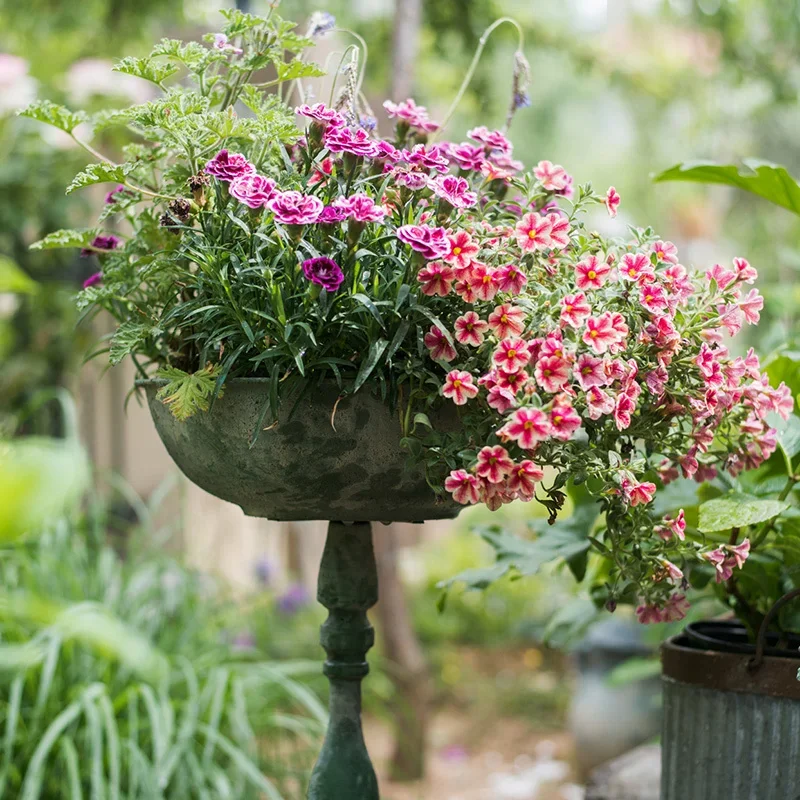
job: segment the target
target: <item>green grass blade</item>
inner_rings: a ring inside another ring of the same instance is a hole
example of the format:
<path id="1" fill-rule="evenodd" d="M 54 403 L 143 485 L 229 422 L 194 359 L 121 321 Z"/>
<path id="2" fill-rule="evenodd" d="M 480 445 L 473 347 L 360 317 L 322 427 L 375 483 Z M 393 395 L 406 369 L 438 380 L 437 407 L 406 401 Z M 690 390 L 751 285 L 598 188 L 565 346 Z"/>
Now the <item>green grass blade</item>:
<path id="1" fill-rule="evenodd" d="M 12 761 L 13 750 L 16 732 L 20 716 L 20 711 L 24 685 L 24 675 L 18 675 L 12 682 L 9 696 L 3 746 L 3 759 L 2 772 L 0 772 L 0 797 L 3 797 L 8 774 Z"/>
<path id="2" fill-rule="evenodd" d="M 119 800 L 120 796 L 121 770 L 120 741 L 117 723 L 113 706 L 108 696 L 104 694 L 99 698 L 98 703 L 105 731 L 105 737 L 107 744 L 107 756 L 106 761 L 107 765 L 109 785 L 108 790 L 108 800 Z"/>
<path id="3" fill-rule="evenodd" d="M 67 775 L 67 781 L 69 788 L 69 800 L 83 800 L 83 795 L 81 783 L 78 752 L 71 737 L 65 736 L 60 739 L 59 748 L 64 762 Z"/>
<path id="4" fill-rule="evenodd" d="M 221 721 L 230 672 L 226 669 L 220 668 L 212 672 L 209 682 L 213 688 L 210 706 L 208 727 L 212 730 L 217 731 Z M 204 766 L 208 766 L 213 758 L 215 740 L 207 736 L 203 754 L 203 760 Z"/>

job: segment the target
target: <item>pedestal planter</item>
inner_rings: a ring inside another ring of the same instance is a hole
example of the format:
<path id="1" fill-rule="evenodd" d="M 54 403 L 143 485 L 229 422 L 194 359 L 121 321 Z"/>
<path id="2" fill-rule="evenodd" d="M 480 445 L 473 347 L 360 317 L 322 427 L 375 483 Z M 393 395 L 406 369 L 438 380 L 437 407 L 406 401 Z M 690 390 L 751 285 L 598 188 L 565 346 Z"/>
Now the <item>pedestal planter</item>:
<path id="1" fill-rule="evenodd" d="M 374 632 L 366 613 L 378 600 L 378 580 L 372 541 L 371 521 L 410 522 L 456 517 L 460 507 L 450 501 L 437 498 L 427 483 L 422 468 L 409 468 L 407 454 L 399 447 L 402 435 L 398 413 L 366 391 L 340 401 L 337 386 L 329 385 L 301 397 L 290 417 L 291 398 L 285 403 L 277 425 L 254 436 L 262 421 L 270 383 L 261 379 L 237 379 L 227 382 L 225 392 L 211 410 L 179 423 L 156 397 L 161 381 L 142 381 L 156 428 L 174 461 L 190 480 L 217 497 L 238 504 L 246 514 L 278 520 L 329 520 L 328 534 L 319 574 L 318 601 L 330 611 L 321 631 L 321 643 L 328 656 L 323 669 L 331 684 L 329 728 L 310 782 L 308 800 L 379 800 L 377 780 L 364 741 L 361 722 L 361 682 L 370 670 L 365 655 L 374 643 Z M 454 416 L 444 415 L 433 420 L 439 428 L 455 423 Z"/>
<path id="2" fill-rule="evenodd" d="M 662 800 L 798 800 L 800 796 L 800 664 L 799 639 L 780 646 L 774 636 L 760 654 L 748 644 L 744 629 L 735 623 L 706 623 L 688 627 L 687 633 L 667 641 L 662 650 L 664 703 L 662 746 Z"/>

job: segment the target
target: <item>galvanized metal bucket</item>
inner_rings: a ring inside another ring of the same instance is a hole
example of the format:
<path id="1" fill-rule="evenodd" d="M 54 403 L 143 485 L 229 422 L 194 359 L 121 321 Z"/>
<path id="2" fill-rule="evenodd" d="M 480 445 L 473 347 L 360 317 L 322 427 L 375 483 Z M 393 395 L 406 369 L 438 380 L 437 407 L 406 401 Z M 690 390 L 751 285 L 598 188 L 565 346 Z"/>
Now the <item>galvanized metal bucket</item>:
<path id="1" fill-rule="evenodd" d="M 794 649 L 778 647 L 776 637 L 766 640 L 767 619 L 756 647 L 743 645 L 744 629 L 728 622 L 728 636 L 723 631 L 724 623 L 714 623 L 714 629 L 681 635 L 666 642 L 662 649 L 662 674 L 664 699 L 662 745 L 662 800 L 800 800 L 800 655 L 794 642 Z M 709 638 L 719 641 L 714 650 L 709 648 Z"/>
<path id="2" fill-rule="evenodd" d="M 283 403 L 277 424 L 261 431 L 269 389 L 268 379 L 239 378 L 226 381 L 224 393 L 207 413 L 198 413 L 181 423 L 155 395 L 166 382 L 159 380 L 138 381 L 137 385 L 145 390 L 154 424 L 171 457 L 190 480 L 213 495 L 240 506 L 247 515 L 280 520 L 313 520 L 411 522 L 455 517 L 461 508 L 448 498 L 438 498 L 427 483 L 422 466 L 409 466 L 408 454 L 401 447 L 402 432 L 398 413 L 368 390 L 340 399 L 337 385 L 330 383 L 309 391 L 294 404 L 292 397 Z M 458 420 L 449 408 L 430 416 L 437 429 L 450 429 Z"/>

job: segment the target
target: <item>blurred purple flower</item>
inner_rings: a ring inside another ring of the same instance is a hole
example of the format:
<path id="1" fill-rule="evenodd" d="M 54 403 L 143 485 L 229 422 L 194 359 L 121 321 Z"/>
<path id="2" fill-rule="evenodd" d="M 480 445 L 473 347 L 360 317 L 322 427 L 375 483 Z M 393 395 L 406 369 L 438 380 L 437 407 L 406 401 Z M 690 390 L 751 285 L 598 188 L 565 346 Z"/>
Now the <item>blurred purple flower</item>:
<path id="1" fill-rule="evenodd" d="M 96 272 L 88 277 L 83 283 L 83 288 L 86 289 L 97 284 L 101 283 L 103 279 L 103 272 Z"/>
<path id="2" fill-rule="evenodd" d="M 310 603 L 310 599 L 308 593 L 302 584 L 294 584 L 289 587 L 285 593 L 278 598 L 277 603 L 277 608 L 279 612 L 288 616 L 295 614 Z"/>
<path id="3" fill-rule="evenodd" d="M 91 243 L 90 248 L 83 248 L 80 253 L 81 257 L 89 257 L 97 251 L 110 251 L 116 249 L 119 245 L 121 241 L 117 236 L 110 234 L 108 235 L 99 235 L 94 238 Z"/>
<path id="4" fill-rule="evenodd" d="M 262 557 L 256 562 L 254 570 L 256 579 L 261 586 L 266 587 L 270 585 L 274 570 L 272 564 L 266 557 Z"/>

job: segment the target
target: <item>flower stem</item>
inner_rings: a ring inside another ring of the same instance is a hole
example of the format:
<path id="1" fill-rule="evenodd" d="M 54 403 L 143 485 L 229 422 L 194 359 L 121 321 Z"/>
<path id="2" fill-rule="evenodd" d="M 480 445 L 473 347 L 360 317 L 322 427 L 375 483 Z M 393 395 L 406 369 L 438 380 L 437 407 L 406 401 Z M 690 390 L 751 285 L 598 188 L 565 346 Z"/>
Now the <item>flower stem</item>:
<path id="1" fill-rule="evenodd" d="M 440 127 L 431 137 L 431 142 L 435 141 L 439 134 L 446 128 L 462 99 L 473 77 L 488 39 L 494 31 L 504 23 L 509 23 L 516 28 L 518 35 L 518 50 L 522 52 L 524 45 L 524 36 L 522 28 L 517 21 L 510 17 L 502 17 L 486 28 L 480 39 L 472 60 L 459 89 Z"/>

